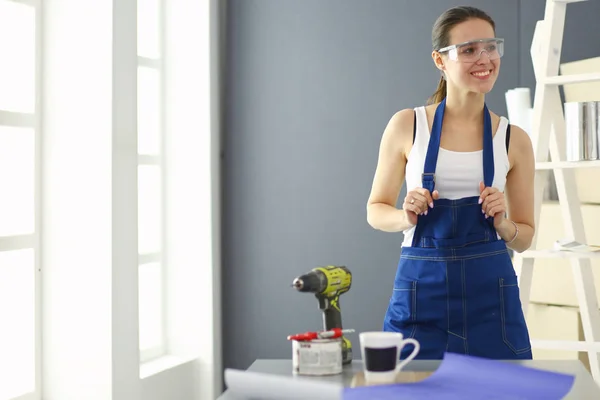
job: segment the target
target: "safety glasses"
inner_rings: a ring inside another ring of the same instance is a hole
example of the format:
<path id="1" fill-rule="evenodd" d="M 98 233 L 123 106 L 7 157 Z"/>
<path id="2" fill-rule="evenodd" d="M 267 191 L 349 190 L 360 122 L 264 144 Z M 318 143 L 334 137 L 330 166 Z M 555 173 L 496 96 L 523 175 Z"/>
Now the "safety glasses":
<path id="1" fill-rule="evenodd" d="M 449 58 L 450 59 L 457 62 L 468 63 L 477 62 L 485 51 L 490 61 L 501 58 L 503 56 L 504 48 L 504 39 L 500 38 L 488 38 L 486 39 L 479 39 L 452 45 L 442 48 L 437 51 L 440 53 L 447 53 Z"/>

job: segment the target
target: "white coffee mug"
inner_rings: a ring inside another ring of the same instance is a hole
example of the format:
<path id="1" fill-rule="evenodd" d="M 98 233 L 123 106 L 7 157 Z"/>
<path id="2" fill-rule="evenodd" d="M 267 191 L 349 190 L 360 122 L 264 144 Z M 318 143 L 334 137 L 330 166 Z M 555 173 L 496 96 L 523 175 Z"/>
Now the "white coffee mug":
<path id="1" fill-rule="evenodd" d="M 364 366 L 364 370 L 365 380 L 369 383 L 389 383 L 394 382 L 397 373 L 401 371 L 404 366 L 415 358 L 420 349 L 419 342 L 412 338 L 404 339 L 402 333 L 392 332 L 375 331 L 371 332 L 363 332 L 359 334 L 362 358 Z M 411 354 L 405 359 L 398 363 L 400 353 L 403 347 L 408 344 L 412 344 L 414 348 Z"/>

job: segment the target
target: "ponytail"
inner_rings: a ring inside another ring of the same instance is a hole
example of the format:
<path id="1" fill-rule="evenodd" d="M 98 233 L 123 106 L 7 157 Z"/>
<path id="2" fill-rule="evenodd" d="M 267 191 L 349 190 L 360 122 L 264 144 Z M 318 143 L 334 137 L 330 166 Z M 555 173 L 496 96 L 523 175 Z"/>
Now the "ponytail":
<path id="1" fill-rule="evenodd" d="M 445 80 L 443 75 L 442 75 L 438 84 L 438 86 L 434 94 L 429 98 L 427 103 L 428 105 L 438 103 L 442 101 L 446 96 L 447 92 L 446 80 Z"/>

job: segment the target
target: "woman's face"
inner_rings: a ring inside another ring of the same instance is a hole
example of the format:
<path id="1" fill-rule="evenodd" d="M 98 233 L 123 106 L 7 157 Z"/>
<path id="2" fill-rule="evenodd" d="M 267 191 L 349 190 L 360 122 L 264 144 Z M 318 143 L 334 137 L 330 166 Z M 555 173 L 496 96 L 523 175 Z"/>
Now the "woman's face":
<path id="1" fill-rule="evenodd" d="M 450 52 L 443 52 L 441 56 L 434 56 L 435 63 L 445 74 L 448 83 L 467 91 L 484 94 L 490 92 L 494 85 L 498 76 L 500 65 L 500 59 L 498 53 L 498 45 L 493 41 L 481 41 L 462 46 Z M 450 45 L 459 44 L 482 39 L 492 39 L 496 36 L 493 28 L 488 22 L 480 19 L 471 19 L 455 26 L 450 32 Z"/>

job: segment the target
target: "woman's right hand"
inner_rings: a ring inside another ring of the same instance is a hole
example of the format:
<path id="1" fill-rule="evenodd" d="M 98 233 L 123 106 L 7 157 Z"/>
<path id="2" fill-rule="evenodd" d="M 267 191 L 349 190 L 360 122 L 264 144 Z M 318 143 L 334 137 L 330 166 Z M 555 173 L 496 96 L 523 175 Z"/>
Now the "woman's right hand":
<path id="1" fill-rule="evenodd" d="M 427 215 L 428 209 L 433 207 L 433 200 L 437 200 L 439 198 L 439 194 L 437 190 L 434 190 L 431 194 L 427 189 L 421 188 L 415 188 L 407 193 L 402 207 L 405 213 L 407 221 L 413 226 L 417 224 L 418 216 L 421 215 Z"/>

